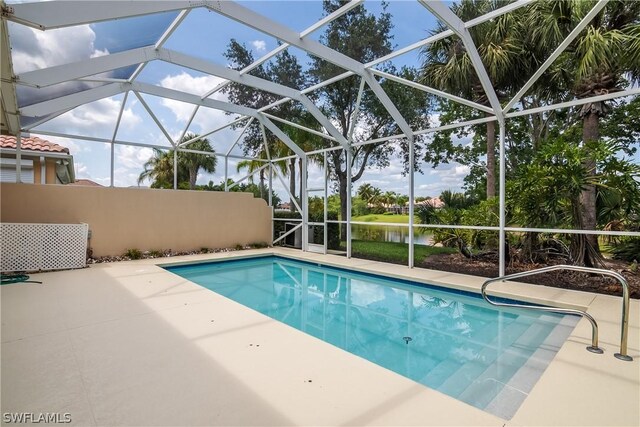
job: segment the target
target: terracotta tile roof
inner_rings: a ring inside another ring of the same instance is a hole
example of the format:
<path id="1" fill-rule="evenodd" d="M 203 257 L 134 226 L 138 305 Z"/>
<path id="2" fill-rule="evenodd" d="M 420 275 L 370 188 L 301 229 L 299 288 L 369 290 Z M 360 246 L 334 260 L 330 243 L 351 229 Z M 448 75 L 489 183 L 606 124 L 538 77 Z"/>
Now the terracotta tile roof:
<path id="1" fill-rule="evenodd" d="M 100 184 L 95 182 L 88 179 L 78 179 L 74 182 L 67 185 L 85 186 L 102 187 L 104 186 Z"/>
<path id="2" fill-rule="evenodd" d="M 28 150 L 33 151 L 46 152 L 69 153 L 69 149 L 60 145 L 51 142 L 37 137 L 23 137 L 21 140 L 21 150 Z M 16 149 L 16 136 L 0 135 L 0 148 Z"/>

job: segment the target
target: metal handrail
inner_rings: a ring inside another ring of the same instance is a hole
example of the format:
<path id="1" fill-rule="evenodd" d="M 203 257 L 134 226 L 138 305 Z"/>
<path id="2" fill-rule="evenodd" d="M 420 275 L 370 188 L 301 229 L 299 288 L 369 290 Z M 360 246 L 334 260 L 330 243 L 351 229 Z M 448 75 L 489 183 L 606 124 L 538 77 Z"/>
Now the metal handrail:
<path id="1" fill-rule="evenodd" d="M 555 265 L 533 270 L 511 274 L 490 279 L 484 282 L 481 289 L 482 296 L 488 303 L 495 306 L 512 307 L 579 315 L 587 319 L 592 324 L 592 344 L 586 348 L 591 352 L 598 353 L 604 352 L 598 346 L 598 328 L 597 323 L 593 317 L 584 311 L 554 307 L 546 307 L 522 304 L 499 303 L 490 299 L 486 293 L 486 289 L 489 284 L 499 281 L 511 280 L 558 270 L 569 270 L 587 273 L 592 273 L 606 275 L 616 278 L 622 284 L 623 296 L 621 334 L 620 352 L 613 355 L 617 358 L 626 361 L 631 361 L 634 359 L 627 354 L 628 328 L 629 314 L 629 293 L 628 284 L 625 278 L 617 272 L 603 269 L 569 265 Z"/>

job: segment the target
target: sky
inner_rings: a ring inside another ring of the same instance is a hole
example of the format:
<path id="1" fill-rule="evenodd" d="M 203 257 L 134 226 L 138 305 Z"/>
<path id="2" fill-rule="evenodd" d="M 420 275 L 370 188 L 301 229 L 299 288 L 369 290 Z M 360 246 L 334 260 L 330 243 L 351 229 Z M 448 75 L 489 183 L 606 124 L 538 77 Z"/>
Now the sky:
<path id="1" fill-rule="evenodd" d="M 176 12 L 41 32 L 13 23 L 9 23 L 14 69 L 17 74 L 36 69 L 78 61 L 147 45 L 153 44 L 175 17 Z M 273 38 L 208 10 L 194 9 L 163 46 L 218 64 L 228 66 L 223 54 L 231 38 L 246 45 L 257 59 L 277 46 L 277 41 Z M 102 138 L 112 138 L 124 95 L 118 95 L 76 108 L 32 130 L 33 135 L 39 130 Z M 110 144 L 48 136 L 44 138 L 68 147 L 74 157 L 77 178 L 86 178 L 107 186 L 110 182 Z M 224 80 L 158 61 L 153 61 L 144 68 L 137 79 L 143 82 L 202 95 Z M 417 2 L 391 1 L 388 7 L 394 24 L 392 43 L 399 48 L 423 39 L 436 24 L 435 18 Z M 322 18 L 322 2 L 314 0 L 304 1 L 248 1 L 241 4 L 299 32 Z M 169 142 L 137 97 L 129 93 L 115 140 L 170 146 Z M 427 164 L 422 165 L 423 174 L 416 174 L 416 196 L 436 196 L 446 189 L 459 190 L 469 170 L 467 166 L 451 163 L 433 169 Z M 145 101 L 174 141 L 181 135 L 193 110 L 193 105 L 142 94 Z M 146 160 L 153 154 L 150 148 L 116 145 L 114 155 L 115 186 L 138 186 L 138 177 Z M 384 191 L 408 194 L 408 177 L 402 174 L 402 161 L 393 158 L 390 166 L 382 170 L 369 168 L 360 181 L 354 184 L 354 189 L 366 181 Z M 232 121 L 234 117 L 218 111 L 201 107 L 189 128 L 189 132 L 204 133 Z M 228 129 L 208 137 L 217 153 L 224 153 L 231 147 L 239 132 Z M 200 173 L 197 183 L 222 182 L 224 177 L 224 161 L 220 156 L 215 174 Z M 395 66 L 419 66 L 419 51 L 414 51 L 392 60 Z M 310 166 L 309 187 L 322 187 L 322 170 Z M 22 98 L 46 97 L 49 92 L 21 89 Z M 236 171 L 237 161 L 229 159 L 229 176 L 236 180 L 245 175 Z M 291 48 L 304 67 L 311 59 L 301 50 Z M 365 2 L 366 9 L 378 14 L 381 10 L 380 2 Z M 128 76 L 133 69 L 122 69 L 108 75 L 112 77 Z M 60 93 L 78 88 L 61 85 L 47 90 Z M 276 179 L 274 188 L 283 199 L 288 199 L 283 188 Z M 318 41 L 322 28 L 309 36 Z M 217 93 L 213 99 L 226 100 L 225 94 Z M 242 154 L 237 146 L 231 153 Z"/>

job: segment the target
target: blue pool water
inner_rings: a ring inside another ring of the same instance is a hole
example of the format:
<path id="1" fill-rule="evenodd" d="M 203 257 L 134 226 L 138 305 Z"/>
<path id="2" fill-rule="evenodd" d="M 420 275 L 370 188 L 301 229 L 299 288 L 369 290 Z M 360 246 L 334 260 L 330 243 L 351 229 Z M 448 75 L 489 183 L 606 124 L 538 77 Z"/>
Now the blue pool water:
<path id="1" fill-rule="evenodd" d="M 169 271 L 277 320 L 471 405 L 507 419 L 511 418 L 577 322 L 577 318 L 528 310 L 502 309 L 491 306 L 477 295 L 287 259 L 282 257 L 271 256 L 256 258 L 181 266 L 167 267 Z"/>

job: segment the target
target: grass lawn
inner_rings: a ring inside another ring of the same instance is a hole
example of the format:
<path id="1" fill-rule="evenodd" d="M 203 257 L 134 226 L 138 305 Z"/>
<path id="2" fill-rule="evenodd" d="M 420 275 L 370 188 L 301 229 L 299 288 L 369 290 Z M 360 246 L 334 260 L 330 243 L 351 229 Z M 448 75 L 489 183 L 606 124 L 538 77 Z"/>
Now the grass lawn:
<path id="1" fill-rule="evenodd" d="M 352 242 L 352 257 L 367 259 L 397 264 L 407 264 L 408 260 L 408 244 L 403 243 L 354 240 Z M 414 245 L 414 263 L 417 265 L 430 255 L 455 253 L 457 249 L 453 248 L 438 247 L 418 245 Z M 346 243 L 342 241 L 341 245 L 343 249 L 346 249 Z"/>
<path id="2" fill-rule="evenodd" d="M 352 221 L 364 222 L 394 223 L 405 224 L 409 224 L 409 215 L 399 214 L 388 215 L 378 214 L 368 214 L 370 215 L 356 216 L 352 217 Z"/>

